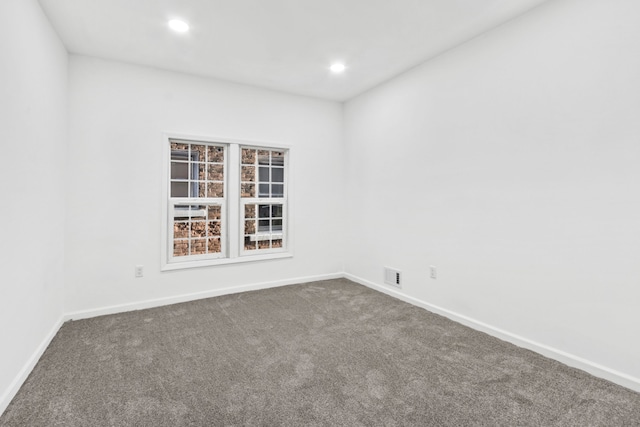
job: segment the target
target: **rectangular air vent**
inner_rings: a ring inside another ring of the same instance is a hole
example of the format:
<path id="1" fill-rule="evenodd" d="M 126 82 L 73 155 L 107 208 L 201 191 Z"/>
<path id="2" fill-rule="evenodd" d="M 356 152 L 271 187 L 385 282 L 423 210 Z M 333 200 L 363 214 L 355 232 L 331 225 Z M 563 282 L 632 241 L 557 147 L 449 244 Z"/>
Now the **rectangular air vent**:
<path id="1" fill-rule="evenodd" d="M 384 283 L 401 289 L 401 271 L 387 267 L 384 267 Z"/>

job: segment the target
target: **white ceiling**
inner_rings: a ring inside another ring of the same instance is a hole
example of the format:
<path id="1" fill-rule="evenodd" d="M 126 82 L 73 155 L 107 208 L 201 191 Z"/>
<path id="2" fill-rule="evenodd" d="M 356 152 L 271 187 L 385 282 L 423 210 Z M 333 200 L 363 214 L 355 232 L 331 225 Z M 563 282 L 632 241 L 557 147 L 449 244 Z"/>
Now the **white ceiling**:
<path id="1" fill-rule="evenodd" d="M 548 0 L 40 0 L 41 5 L 70 52 L 150 66 L 333 100 L 344 101 L 432 57 L 531 9 Z M 192 30 L 186 34 L 176 34 L 167 29 L 167 20 L 178 17 L 189 22 Z M 327 68 L 334 61 L 343 61 L 348 67 L 343 75 L 332 75 Z"/>

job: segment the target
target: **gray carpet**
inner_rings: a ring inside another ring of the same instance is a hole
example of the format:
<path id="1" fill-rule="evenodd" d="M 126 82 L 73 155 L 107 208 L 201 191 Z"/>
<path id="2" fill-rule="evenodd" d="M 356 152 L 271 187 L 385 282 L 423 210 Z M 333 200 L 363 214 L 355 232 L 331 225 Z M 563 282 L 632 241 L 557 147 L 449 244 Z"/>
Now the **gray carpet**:
<path id="1" fill-rule="evenodd" d="M 626 389 L 460 325 L 442 317 L 345 280 L 332 280 L 218 297 L 188 303 L 65 323 L 1 419 L 0 426 L 212 426 L 225 425 L 304 426 L 390 426 L 399 425 L 444 426 L 640 426 L 640 395 Z"/>

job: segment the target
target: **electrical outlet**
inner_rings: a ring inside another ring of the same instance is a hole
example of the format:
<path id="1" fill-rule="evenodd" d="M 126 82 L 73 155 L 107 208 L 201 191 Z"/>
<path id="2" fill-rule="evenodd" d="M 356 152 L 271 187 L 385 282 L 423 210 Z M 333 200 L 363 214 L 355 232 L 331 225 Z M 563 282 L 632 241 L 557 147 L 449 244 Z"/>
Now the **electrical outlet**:
<path id="1" fill-rule="evenodd" d="M 430 268 L 430 277 L 433 279 L 437 279 L 437 270 L 435 266 L 431 265 Z"/>
<path id="2" fill-rule="evenodd" d="M 135 268 L 135 276 L 136 278 L 140 278 L 143 277 L 143 265 L 136 265 Z"/>

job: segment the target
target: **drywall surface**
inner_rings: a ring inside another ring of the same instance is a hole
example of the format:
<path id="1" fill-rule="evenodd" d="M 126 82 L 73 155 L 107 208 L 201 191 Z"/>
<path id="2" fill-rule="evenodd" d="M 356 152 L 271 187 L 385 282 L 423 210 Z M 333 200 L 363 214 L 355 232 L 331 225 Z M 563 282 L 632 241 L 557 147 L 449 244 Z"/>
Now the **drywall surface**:
<path id="1" fill-rule="evenodd" d="M 70 145 L 68 165 L 68 231 L 66 243 L 67 289 L 65 311 L 70 313 L 268 282 L 280 282 L 291 278 L 320 276 L 342 271 L 341 218 L 343 170 L 342 154 L 342 105 L 337 103 L 296 96 L 208 79 L 81 56 L 70 57 Z M 162 203 L 167 203 L 162 191 L 164 141 L 163 132 L 291 145 L 293 165 L 291 172 L 294 244 L 293 258 L 161 272 Z M 134 278 L 134 265 L 144 265 L 144 278 Z"/>
<path id="2" fill-rule="evenodd" d="M 0 173 L 2 188 L 0 211 L 3 227 L 0 243 L 0 257 L 2 261 L 2 283 L 0 287 L 0 384 L 0 413 L 29 371 L 26 367 L 62 316 L 63 305 L 64 193 L 64 169 L 66 150 L 67 102 L 67 53 L 36 2 L 31 0 L 7 0 L 0 2 L 0 129 L 3 138 Z"/>
<path id="3" fill-rule="evenodd" d="M 402 270 L 403 294 L 636 378 L 640 378 L 640 285 L 640 55 L 640 3 L 631 1 L 563 0 L 548 3 L 345 104 L 347 197 L 350 203 L 347 237 L 346 273 L 382 286 L 384 265 Z M 429 265 L 437 266 L 437 279 L 430 279 Z"/>

